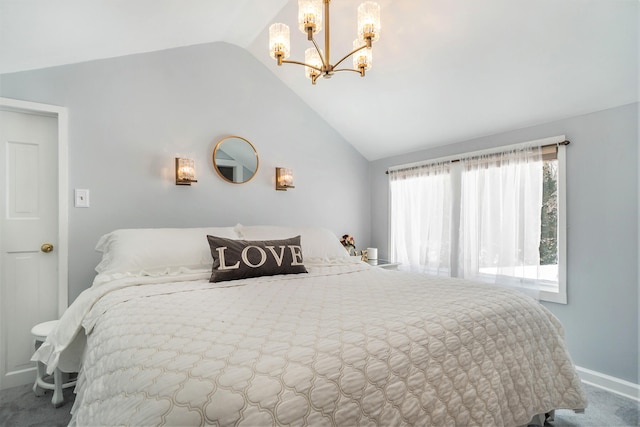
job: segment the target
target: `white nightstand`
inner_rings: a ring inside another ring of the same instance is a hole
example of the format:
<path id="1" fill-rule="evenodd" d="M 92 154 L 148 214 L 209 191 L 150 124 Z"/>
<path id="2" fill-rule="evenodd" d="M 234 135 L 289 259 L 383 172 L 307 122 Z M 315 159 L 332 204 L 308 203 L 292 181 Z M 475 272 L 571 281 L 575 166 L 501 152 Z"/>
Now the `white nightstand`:
<path id="1" fill-rule="evenodd" d="M 57 368 L 54 371 L 52 379 L 46 373 L 46 366 L 41 362 L 37 362 L 37 374 L 33 389 L 36 396 L 42 396 L 45 390 L 53 390 L 52 403 L 56 408 L 60 406 L 64 403 L 63 389 L 74 386 L 76 383 L 75 379 L 65 381 L 63 373 Z M 54 329 L 57 326 L 58 320 L 53 320 L 36 325 L 32 328 L 31 333 L 34 337 L 36 350 L 44 343 L 47 337 Z"/>
<path id="2" fill-rule="evenodd" d="M 400 263 L 396 263 L 381 259 L 377 259 L 375 260 L 368 260 L 367 263 L 373 266 L 389 270 L 398 270 L 398 265 L 399 267 Z"/>

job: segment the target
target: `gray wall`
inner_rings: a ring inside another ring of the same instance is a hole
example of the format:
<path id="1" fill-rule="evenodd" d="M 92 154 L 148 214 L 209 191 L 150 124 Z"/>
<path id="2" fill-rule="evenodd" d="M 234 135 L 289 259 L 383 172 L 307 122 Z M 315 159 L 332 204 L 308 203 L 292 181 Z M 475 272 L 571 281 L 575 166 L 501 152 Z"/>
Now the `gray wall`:
<path id="1" fill-rule="evenodd" d="M 638 384 L 638 118 L 638 103 L 546 124 L 376 161 L 370 164 L 372 226 L 371 233 L 372 242 L 385 256 L 388 246 L 388 190 L 386 169 L 391 166 L 564 134 L 571 142 L 567 149 L 567 171 L 568 305 L 544 303 L 563 323 L 569 347 L 575 364 Z"/>
<path id="2" fill-rule="evenodd" d="M 87 209 L 69 207 L 69 289 L 70 301 L 91 284 L 99 255 L 93 248 L 101 235 L 117 228 L 150 227 L 176 227 L 247 224 L 325 225 L 337 234 L 350 233 L 366 245 L 370 226 L 367 175 L 368 163 L 361 155 L 248 52 L 230 44 L 214 43 L 0 76 L 0 94 L 5 97 L 64 106 L 69 108 L 69 191 L 71 203 L 74 188 L 90 188 L 91 207 Z M 251 182 L 241 185 L 224 182 L 213 169 L 211 158 L 216 141 L 227 135 L 239 135 L 252 142 L 260 155 L 259 172 Z M 174 185 L 174 159 L 177 155 L 195 158 L 198 182 L 189 187 Z M 296 188 L 285 192 L 274 191 L 275 166 L 293 168 Z"/>

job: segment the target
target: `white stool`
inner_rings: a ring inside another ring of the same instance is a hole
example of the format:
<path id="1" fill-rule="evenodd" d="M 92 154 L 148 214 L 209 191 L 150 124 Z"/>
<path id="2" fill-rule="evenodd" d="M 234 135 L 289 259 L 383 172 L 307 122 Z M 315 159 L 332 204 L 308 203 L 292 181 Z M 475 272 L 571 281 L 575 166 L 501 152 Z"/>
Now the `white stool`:
<path id="1" fill-rule="evenodd" d="M 52 404 L 56 407 L 61 406 L 64 402 L 63 389 L 74 386 L 76 384 L 75 380 L 63 383 L 62 373 L 57 367 L 54 371 L 53 376 L 53 382 L 46 381 L 47 378 L 45 365 L 41 362 L 37 362 L 37 375 L 33 389 L 36 396 L 42 396 L 46 392 L 43 390 L 53 390 Z M 38 324 L 31 329 L 31 333 L 35 340 L 35 348 L 36 350 L 43 344 L 47 337 L 57 325 L 58 320 L 54 320 Z"/>

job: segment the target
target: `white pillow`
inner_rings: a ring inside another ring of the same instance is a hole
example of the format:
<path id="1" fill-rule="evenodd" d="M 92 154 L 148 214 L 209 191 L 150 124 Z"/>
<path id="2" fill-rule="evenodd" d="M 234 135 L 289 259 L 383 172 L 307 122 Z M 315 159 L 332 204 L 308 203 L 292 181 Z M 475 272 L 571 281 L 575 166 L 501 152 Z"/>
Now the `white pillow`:
<path id="1" fill-rule="evenodd" d="M 103 253 L 102 259 L 96 268 L 97 272 L 102 275 L 124 274 L 138 276 L 144 275 L 151 276 L 177 273 L 195 270 L 210 270 L 213 262 L 208 242 L 207 235 L 211 235 L 233 239 L 239 238 L 233 227 L 206 227 L 202 228 L 125 229 L 116 230 L 101 237 L 98 242 L 95 249 Z"/>
<path id="2" fill-rule="evenodd" d="M 301 243 L 303 258 L 304 261 L 309 261 L 315 259 L 329 260 L 349 258 L 349 254 L 341 244 L 338 237 L 328 229 L 320 227 L 298 227 L 276 226 L 244 226 L 239 224 L 234 228 L 239 237 L 244 240 L 263 240 L 284 239 L 299 235 L 301 236 Z"/>

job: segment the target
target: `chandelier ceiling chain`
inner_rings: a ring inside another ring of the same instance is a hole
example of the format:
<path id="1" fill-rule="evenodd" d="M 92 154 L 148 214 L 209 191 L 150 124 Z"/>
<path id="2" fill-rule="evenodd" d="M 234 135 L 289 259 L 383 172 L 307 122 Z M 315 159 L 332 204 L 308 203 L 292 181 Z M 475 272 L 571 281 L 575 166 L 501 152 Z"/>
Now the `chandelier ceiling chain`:
<path id="1" fill-rule="evenodd" d="M 321 75 L 325 78 L 329 78 L 335 73 L 341 71 L 354 71 L 364 77 L 365 71 L 370 69 L 372 65 L 372 43 L 378 40 L 380 36 L 380 8 L 378 4 L 372 1 L 367 1 L 358 6 L 357 37 L 353 43 L 353 50 L 344 56 L 333 65 L 330 59 L 330 19 L 329 8 L 330 0 L 298 0 L 298 20 L 299 28 L 314 46 L 305 50 L 305 62 L 286 60 L 290 55 L 290 31 L 287 25 L 280 23 L 273 23 L 269 29 L 269 44 L 270 56 L 276 60 L 279 66 L 285 63 L 297 64 L 305 66 L 305 74 L 315 86 L 317 78 Z M 319 32 L 324 28 L 324 53 L 319 47 L 313 35 Z M 336 68 L 350 56 L 353 56 L 353 68 Z M 322 4 L 324 4 L 324 18 L 322 11 Z"/>

